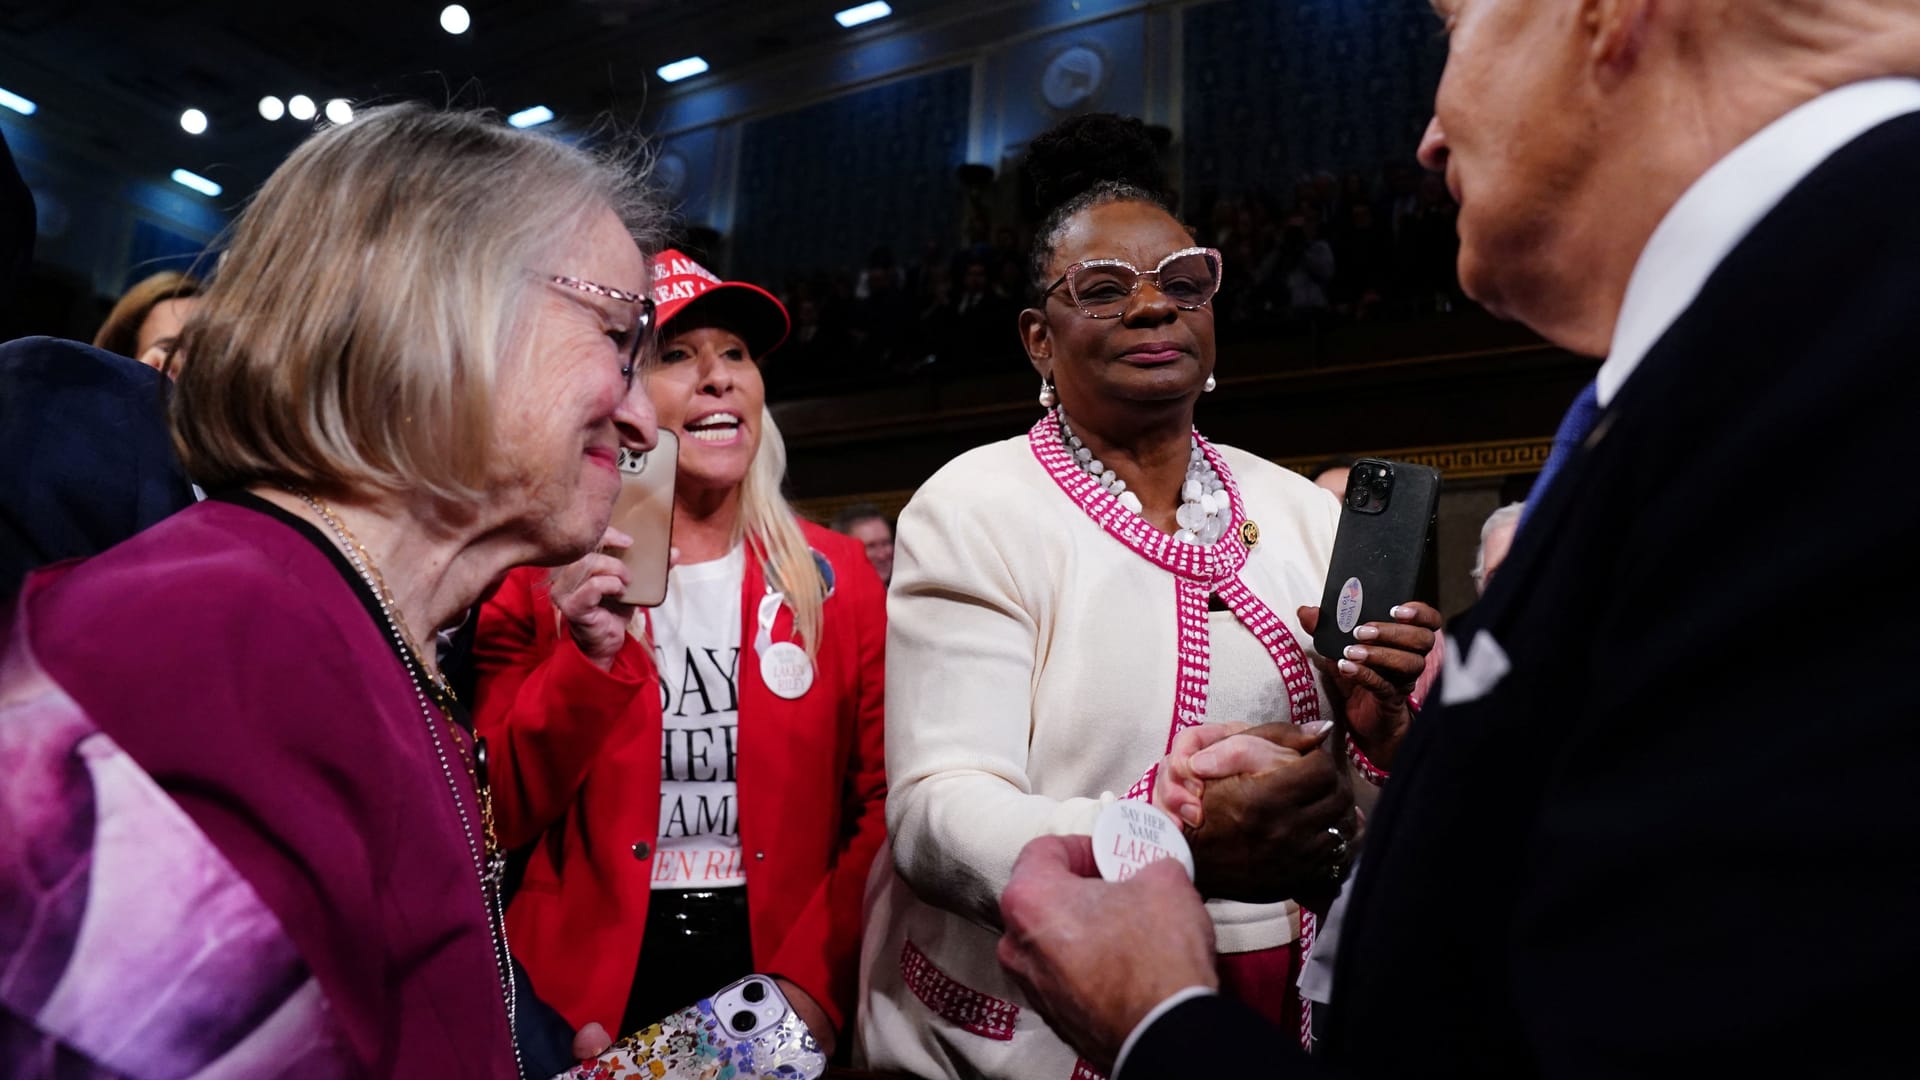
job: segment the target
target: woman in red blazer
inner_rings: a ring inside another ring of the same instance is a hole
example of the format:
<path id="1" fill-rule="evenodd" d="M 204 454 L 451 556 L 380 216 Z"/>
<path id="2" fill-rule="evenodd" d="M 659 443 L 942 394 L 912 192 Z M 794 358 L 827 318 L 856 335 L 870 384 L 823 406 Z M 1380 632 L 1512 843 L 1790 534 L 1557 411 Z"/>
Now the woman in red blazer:
<path id="1" fill-rule="evenodd" d="M 598 554 L 556 571 L 515 570 L 482 609 L 477 635 L 476 725 L 489 742 L 500 840 L 509 847 L 535 846 L 507 918 L 510 940 L 538 992 L 579 1028 L 595 1021 L 622 1035 L 754 971 L 771 975 L 829 1053 L 852 1018 L 866 874 L 884 835 L 885 784 L 882 727 L 885 591 L 857 542 L 798 519 L 780 495 L 785 451 L 767 413 L 758 363 L 788 332 L 786 309 L 757 286 L 723 282 L 678 252 L 666 251 L 654 266 L 662 354 L 647 383 L 661 425 L 681 436 L 672 530 L 677 559 L 663 606 L 639 613 L 616 604 L 628 576 L 618 560 Z"/>

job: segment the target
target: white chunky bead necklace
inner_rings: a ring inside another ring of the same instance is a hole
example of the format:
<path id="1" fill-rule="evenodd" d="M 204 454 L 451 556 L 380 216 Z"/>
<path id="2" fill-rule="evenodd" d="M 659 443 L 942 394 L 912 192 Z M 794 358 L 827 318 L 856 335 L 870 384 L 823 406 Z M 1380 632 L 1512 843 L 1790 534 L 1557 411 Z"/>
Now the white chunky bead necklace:
<path id="1" fill-rule="evenodd" d="M 1180 527 L 1173 536 L 1176 541 L 1203 546 L 1211 545 L 1224 534 L 1231 516 L 1230 498 L 1224 491 L 1224 483 L 1210 465 L 1196 437 L 1192 445 L 1186 476 L 1182 486 L 1182 503 L 1176 512 L 1176 521 Z M 1093 454 L 1073 432 L 1063 408 L 1059 413 L 1060 438 L 1079 467 L 1100 483 L 1121 505 L 1136 515 L 1142 515 L 1142 503 L 1137 495 Z"/>

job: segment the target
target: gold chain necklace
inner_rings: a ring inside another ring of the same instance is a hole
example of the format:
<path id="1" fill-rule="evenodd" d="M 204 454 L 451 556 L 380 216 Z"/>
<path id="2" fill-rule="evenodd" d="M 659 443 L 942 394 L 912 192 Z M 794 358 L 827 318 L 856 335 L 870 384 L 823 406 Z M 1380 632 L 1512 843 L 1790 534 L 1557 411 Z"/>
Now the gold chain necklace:
<path id="1" fill-rule="evenodd" d="M 438 704 L 444 709 L 446 703 L 458 700 L 450 684 L 437 669 L 437 665 L 430 665 L 403 622 L 397 618 L 399 605 L 370 553 L 325 502 L 299 490 L 288 489 L 318 513 L 349 548 L 349 556 L 357 555 L 354 564 L 375 591 L 384 611 L 392 617 L 401 643 L 411 655 L 417 667 L 425 676 Z"/>

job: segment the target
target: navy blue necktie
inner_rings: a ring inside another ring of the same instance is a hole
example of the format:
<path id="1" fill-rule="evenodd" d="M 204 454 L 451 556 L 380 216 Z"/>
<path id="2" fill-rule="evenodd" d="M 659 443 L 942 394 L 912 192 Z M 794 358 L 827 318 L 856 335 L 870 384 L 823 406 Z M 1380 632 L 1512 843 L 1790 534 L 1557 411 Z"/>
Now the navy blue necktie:
<path id="1" fill-rule="evenodd" d="M 1601 411 L 1597 398 L 1597 385 L 1590 381 L 1575 400 L 1564 418 L 1554 438 L 1550 454 L 1530 492 L 1521 520 L 1522 526 L 1530 516 L 1556 475 L 1593 430 Z"/>

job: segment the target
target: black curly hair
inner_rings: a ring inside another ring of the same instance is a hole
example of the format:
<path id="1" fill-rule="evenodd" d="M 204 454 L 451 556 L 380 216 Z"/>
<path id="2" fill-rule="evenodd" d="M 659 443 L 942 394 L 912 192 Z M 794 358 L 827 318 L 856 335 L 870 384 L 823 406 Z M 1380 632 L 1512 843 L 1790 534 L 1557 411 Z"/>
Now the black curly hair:
<path id="1" fill-rule="evenodd" d="M 1159 151 L 1146 125 L 1138 119 L 1111 113 L 1091 113 L 1068 118 L 1034 139 L 1028 147 L 1025 163 L 1036 206 L 1043 216 L 1029 256 L 1029 276 L 1036 295 L 1048 285 L 1047 276 L 1061 230 L 1069 219 L 1087 209 L 1115 202 L 1142 201 L 1173 213 L 1174 201 Z"/>

